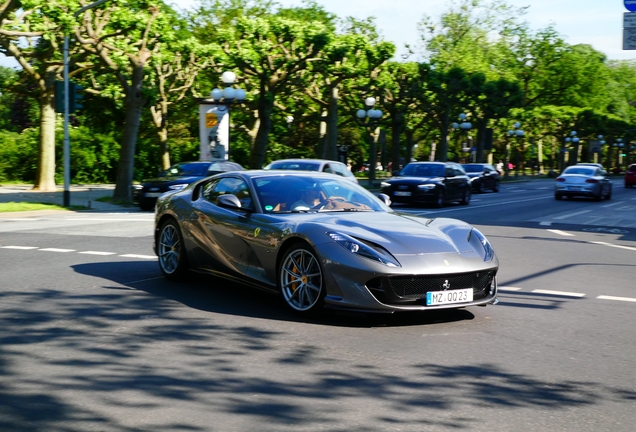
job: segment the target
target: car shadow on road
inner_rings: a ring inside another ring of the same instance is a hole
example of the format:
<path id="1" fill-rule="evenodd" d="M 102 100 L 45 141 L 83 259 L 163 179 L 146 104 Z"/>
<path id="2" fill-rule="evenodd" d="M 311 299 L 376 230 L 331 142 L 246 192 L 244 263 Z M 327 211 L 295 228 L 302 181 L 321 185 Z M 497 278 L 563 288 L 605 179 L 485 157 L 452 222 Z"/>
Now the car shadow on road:
<path id="1" fill-rule="evenodd" d="M 208 312 L 267 319 L 309 323 L 333 326 L 360 327 L 417 326 L 471 320 L 475 317 L 470 311 L 461 308 L 421 312 L 406 312 L 393 314 L 352 312 L 327 309 L 324 314 L 318 317 L 308 317 L 297 314 L 287 308 L 278 294 L 258 289 L 251 286 L 217 277 L 198 273 L 189 273 L 180 281 L 169 281 L 163 277 L 156 262 L 138 261 L 79 264 L 72 267 L 78 273 L 115 282 L 118 286 L 104 285 L 104 289 L 114 290 L 131 289 L 147 292 L 153 296 L 176 301 L 189 307 Z M 157 302 L 149 299 L 147 303 L 147 314 L 152 314 Z"/>

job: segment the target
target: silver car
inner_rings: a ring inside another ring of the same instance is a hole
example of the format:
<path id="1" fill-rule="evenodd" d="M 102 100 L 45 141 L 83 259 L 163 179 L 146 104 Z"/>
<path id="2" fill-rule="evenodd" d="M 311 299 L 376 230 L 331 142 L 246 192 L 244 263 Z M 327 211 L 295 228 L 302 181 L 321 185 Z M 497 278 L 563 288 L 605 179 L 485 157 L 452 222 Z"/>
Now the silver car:
<path id="1" fill-rule="evenodd" d="M 331 160 L 319 159 L 310 159 L 298 158 L 296 159 L 285 159 L 273 161 L 263 168 L 267 170 L 299 170 L 325 172 L 340 175 L 353 182 L 358 183 L 358 180 L 350 170 L 347 165 L 341 162 Z"/>
<path id="2" fill-rule="evenodd" d="M 607 173 L 603 168 L 592 165 L 583 165 L 577 164 L 566 168 L 556 179 L 555 184 L 554 195 L 556 200 L 560 200 L 564 197 L 573 197 L 578 196 L 591 197 L 598 201 L 604 198 L 611 199 L 612 193 L 612 184 Z"/>
<path id="3" fill-rule="evenodd" d="M 184 189 L 160 196 L 156 208 L 154 247 L 162 273 L 169 279 L 176 279 L 191 270 L 242 281 L 280 294 L 287 305 L 296 312 L 308 314 L 318 313 L 324 308 L 344 309 L 375 312 L 421 311 L 496 303 L 498 260 L 490 243 L 480 231 L 463 221 L 447 218 L 430 218 L 395 212 L 388 206 L 389 200 L 385 194 L 374 195 L 361 186 L 336 175 L 314 172 L 249 170 L 220 174 L 192 184 Z"/>

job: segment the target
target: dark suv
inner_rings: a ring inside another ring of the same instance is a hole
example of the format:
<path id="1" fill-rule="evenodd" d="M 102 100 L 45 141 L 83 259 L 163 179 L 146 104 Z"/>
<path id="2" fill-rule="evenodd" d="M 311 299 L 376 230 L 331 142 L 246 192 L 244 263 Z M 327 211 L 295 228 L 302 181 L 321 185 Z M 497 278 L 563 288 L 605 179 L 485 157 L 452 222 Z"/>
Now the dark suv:
<path id="1" fill-rule="evenodd" d="M 222 172 L 243 170 L 242 165 L 226 160 L 215 160 L 211 161 L 202 161 L 186 162 L 175 164 L 155 178 L 145 180 L 139 185 L 133 185 L 133 202 L 138 203 L 142 210 L 152 210 L 159 196 L 166 192 L 181 189 L 196 181 Z"/>
<path id="2" fill-rule="evenodd" d="M 624 184 L 626 188 L 630 187 L 634 187 L 635 184 L 636 186 L 636 164 L 632 164 L 627 168 L 624 179 Z"/>
<path id="3" fill-rule="evenodd" d="M 458 201 L 464 205 L 469 204 L 471 197 L 471 187 L 470 180 L 462 166 L 454 162 L 412 162 L 407 165 L 393 177 L 381 183 L 382 193 L 388 195 L 393 203 L 405 203 L 409 204 L 432 203 L 439 207 L 449 202 Z"/>

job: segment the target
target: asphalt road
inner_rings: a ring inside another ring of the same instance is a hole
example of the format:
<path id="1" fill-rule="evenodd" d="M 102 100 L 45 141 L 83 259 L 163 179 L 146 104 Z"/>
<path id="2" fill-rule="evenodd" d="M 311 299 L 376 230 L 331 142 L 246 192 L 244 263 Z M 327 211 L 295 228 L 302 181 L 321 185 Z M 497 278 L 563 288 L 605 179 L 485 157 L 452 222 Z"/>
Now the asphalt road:
<path id="1" fill-rule="evenodd" d="M 634 431 L 636 427 L 636 334 L 636 217 L 636 189 L 624 189 L 617 180 L 612 201 L 553 200 L 551 181 L 505 184 L 500 193 L 475 194 L 469 206 L 452 205 L 442 209 L 400 207 L 400 211 L 463 219 L 478 226 L 492 242 L 501 261 L 499 305 L 442 313 L 384 316 L 332 314 L 315 321 L 299 320 L 274 296 L 215 278 L 194 276 L 184 283 L 170 283 L 162 278 L 152 251 L 152 214 L 136 211 L 51 212 L 22 215 L 0 214 L 0 430 L 15 431 L 452 431 Z"/>

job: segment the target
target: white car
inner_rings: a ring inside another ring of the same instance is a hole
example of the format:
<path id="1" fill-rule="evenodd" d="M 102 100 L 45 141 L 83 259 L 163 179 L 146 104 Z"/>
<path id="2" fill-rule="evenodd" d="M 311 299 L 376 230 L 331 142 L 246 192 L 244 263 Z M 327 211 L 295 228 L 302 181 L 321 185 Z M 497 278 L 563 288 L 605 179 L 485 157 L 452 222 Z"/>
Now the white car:
<path id="1" fill-rule="evenodd" d="M 611 199 L 612 193 L 612 184 L 606 171 L 602 168 L 591 165 L 581 165 L 577 164 L 568 167 L 556 178 L 554 194 L 556 200 L 560 200 L 564 197 L 572 197 L 576 196 L 591 197 L 598 201 L 604 198 Z"/>
<path id="2" fill-rule="evenodd" d="M 314 159 L 307 159 L 300 158 L 296 159 L 286 159 L 274 161 L 263 168 L 266 170 L 290 170 L 315 171 L 331 173 L 339 175 L 353 182 L 358 183 L 358 180 L 344 163 L 332 160 Z"/>

